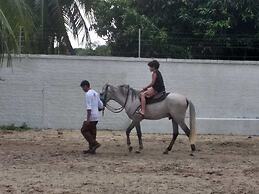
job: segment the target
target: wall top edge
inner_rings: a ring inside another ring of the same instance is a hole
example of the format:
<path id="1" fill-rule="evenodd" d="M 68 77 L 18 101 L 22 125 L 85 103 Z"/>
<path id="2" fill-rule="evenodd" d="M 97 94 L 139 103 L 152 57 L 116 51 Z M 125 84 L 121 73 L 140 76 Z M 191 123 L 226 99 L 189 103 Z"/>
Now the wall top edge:
<path id="1" fill-rule="evenodd" d="M 231 64 L 238 65 L 236 64 L 243 65 L 259 65 L 259 61 L 242 61 L 222 60 L 218 60 L 198 59 L 183 59 L 163 58 L 142 58 L 126 57 L 122 57 L 102 56 L 80 56 L 60 55 L 48 55 L 28 54 L 23 54 L 21 55 L 14 55 L 13 58 L 30 59 L 45 59 L 74 60 L 94 60 L 94 61 L 98 60 L 105 61 L 112 61 L 133 62 L 148 62 L 155 59 L 163 63 L 184 63 L 205 64 Z"/>

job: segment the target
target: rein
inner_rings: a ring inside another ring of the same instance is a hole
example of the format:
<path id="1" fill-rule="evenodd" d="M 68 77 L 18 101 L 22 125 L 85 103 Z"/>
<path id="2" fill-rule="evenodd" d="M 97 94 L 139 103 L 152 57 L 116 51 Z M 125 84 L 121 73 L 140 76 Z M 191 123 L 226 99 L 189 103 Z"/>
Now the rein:
<path id="1" fill-rule="evenodd" d="M 107 95 L 107 91 L 109 86 L 107 85 L 105 90 L 104 103 L 105 101 L 104 106 L 106 106 L 111 112 L 115 113 L 119 113 L 122 112 L 125 108 L 128 101 L 130 88 L 128 84 L 128 89 L 126 99 L 124 105 L 119 108 L 115 108 L 109 105 L 109 103 L 108 105 L 106 101 Z"/>

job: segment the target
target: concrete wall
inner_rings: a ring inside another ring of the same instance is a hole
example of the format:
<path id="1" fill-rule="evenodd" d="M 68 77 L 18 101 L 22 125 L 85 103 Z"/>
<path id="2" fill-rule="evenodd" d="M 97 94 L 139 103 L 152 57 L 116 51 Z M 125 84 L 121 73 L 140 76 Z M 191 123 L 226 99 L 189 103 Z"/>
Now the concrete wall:
<path id="1" fill-rule="evenodd" d="M 0 69 L 0 80 L 0 125 L 15 124 L 19 125 L 25 122 L 31 127 L 44 128 L 58 128 L 79 129 L 85 116 L 84 103 L 84 95 L 79 86 L 81 80 L 86 79 L 90 81 L 94 89 L 101 91 L 103 85 L 107 82 L 114 84 L 129 84 L 133 87 L 139 89 L 148 84 L 151 79 L 151 75 L 146 64 L 150 59 L 104 57 L 82 57 L 29 55 L 13 59 L 13 68 L 6 68 L 4 67 Z M 177 92 L 185 95 L 192 100 L 196 108 L 198 120 L 197 123 L 199 133 L 224 134 L 234 134 L 259 135 L 259 105 L 258 101 L 259 93 L 259 62 L 223 61 L 161 59 L 161 71 L 164 77 L 166 87 L 168 91 Z M 130 122 L 124 113 L 120 114 L 116 114 L 106 111 L 104 116 L 99 124 L 99 128 L 108 129 L 124 129 Z M 142 125 L 143 132 L 172 132 L 171 122 L 166 119 L 158 121 L 144 121 Z"/>

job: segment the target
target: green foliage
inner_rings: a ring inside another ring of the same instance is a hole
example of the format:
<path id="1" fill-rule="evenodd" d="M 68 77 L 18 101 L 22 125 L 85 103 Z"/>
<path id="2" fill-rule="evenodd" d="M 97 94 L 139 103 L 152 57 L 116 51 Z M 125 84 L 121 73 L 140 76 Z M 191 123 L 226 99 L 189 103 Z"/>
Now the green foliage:
<path id="1" fill-rule="evenodd" d="M 14 131 L 24 131 L 32 129 L 26 125 L 28 124 L 24 123 L 22 125 L 18 127 L 13 124 L 5 126 L 0 126 L 0 130 L 4 130 L 7 131 L 5 130 Z"/>
<path id="2" fill-rule="evenodd" d="M 11 53 L 17 53 L 18 51 L 18 40 L 17 38 L 21 28 L 23 29 L 23 32 L 25 36 L 25 43 L 28 43 L 28 34 L 32 31 L 34 26 L 33 25 L 31 12 L 24 0 L 14 0 L 12 1 L 0 0 L 0 65 L 3 65 L 4 54 L 8 54 L 7 66 L 9 66 L 11 61 Z"/>
<path id="3" fill-rule="evenodd" d="M 10 53 L 19 53 L 17 36 L 22 32 L 22 53 L 29 53 L 60 54 L 76 54 L 75 50 L 72 47 L 67 34 L 68 28 L 72 31 L 74 37 L 78 37 L 79 32 L 83 31 L 85 35 L 82 39 L 87 42 L 86 47 L 90 47 L 89 30 L 95 29 L 99 36 L 107 37 L 108 43 L 108 47 L 102 47 L 95 49 L 81 50 L 77 50 L 77 54 L 82 55 L 103 55 L 126 56 L 138 56 L 138 29 L 141 28 L 141 57 L 199 58 L 222 59 L 248 59 L 259 60 L 259 2 L 252 0 L 241 0 L 237 1 L 229 0 L 120 0 L 14 0 L 12 1 L 0 0 L 0 64 L 3 64 L 3 59 L 4 53 L 8 53 L 8 57 L 10 60 Z M 89 29 L 83 17 L 85 16 L 91 25 Z"/>
<path id="4" fill-rule="evenodd" d="M 138 29 L 141 28 L 142 34 L 141 49 L 142 57 L 162 57 L 185 58 L 200 58 L 223 59 L 259 59 L 259 25 L 259 5 L 258 1 L 250 0 L 241 0 L 239 1 L 225 0 L 135 0 L 97 0 L 92 3 L 92 7 L 96 22 L 93 27 L 100 36 L 107 36 L 112 55 L 127 56 L 137 56 L 138 51 Z"/>
<path id="5" fill-rule="evenodd" d="M 21 37 L 20 41 L 22 46 L 21 53 L 44 54 L 75 54 L 74 50 L 71 45 L 67 32 L 70 29 L 75 37 L 78 37 L 79 32 L 83 31 L 85 35 L 82 40 L 87 42 L 89 45 L 89 33 L 83 15 L 86 15 L 89 21 L 92 19 L 91 10 L 88 9 L 90 1 L 82 0 L 8 0 L 0 0 L 0 62 L 3 63 L 4 54 L 7 53 L 9 60 L 11 57 L 10 53 L 19 53 L 18 46 L 18 38 Z M 82 8 L 86 12 L 81 12 L 80 8 Z"/>
<path id="6" fill-rule="evenodd" d="M 32 11 L 35 24 L 35 30 L 31 37 L 32 37 L 31 42 L 30 49 L 24 52 L 36 53 L 49 54 L 75 54 L 68 36 L 67 31 L 71 30 L 74 36 L 74 37 L 78 37 L 79 32 L 83 31 L 85 35 L 81 41 L 87 40 L 85 41 L 89 44 L 89 35 L 87 26 L 83 16 L 80 10 L 80 6 L 84 8 L 87 7 L 87 1 L 79 0 L 43 0 L 45 1 L 39 0 L 26 0 L 30 7 Z"/>
<path id="7" fill-rule="evenodd" d="M 111 51 L 109 46 L 103 45 L 101 46 L 99 46 L 94 49 L 89 48 L 85 49 L 79 48 L 75 49 L 76 53 L 76 55 L 81 56 L 111 56 Z"/>

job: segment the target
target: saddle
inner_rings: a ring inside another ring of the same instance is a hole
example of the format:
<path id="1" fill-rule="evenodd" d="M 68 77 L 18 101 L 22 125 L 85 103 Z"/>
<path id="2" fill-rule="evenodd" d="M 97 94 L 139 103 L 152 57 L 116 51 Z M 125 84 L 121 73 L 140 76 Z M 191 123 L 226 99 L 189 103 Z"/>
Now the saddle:
<path id="1" fill-rule="evenodd" d="M 146 98 L 146 104 L 151 104 L 160 102 L 164 100 L 170 93 L 168 92 L 163 91 L 165 92 L 161 92 L 150 98 Z"/>

